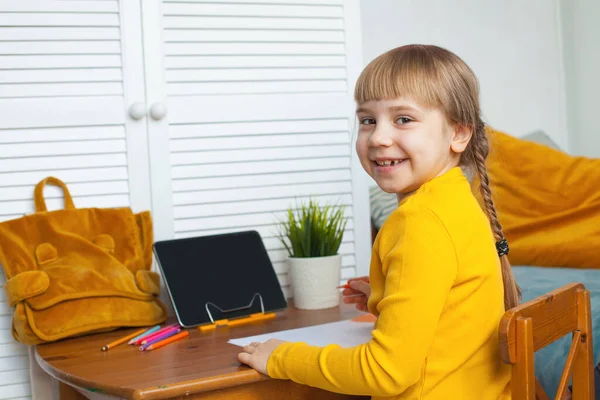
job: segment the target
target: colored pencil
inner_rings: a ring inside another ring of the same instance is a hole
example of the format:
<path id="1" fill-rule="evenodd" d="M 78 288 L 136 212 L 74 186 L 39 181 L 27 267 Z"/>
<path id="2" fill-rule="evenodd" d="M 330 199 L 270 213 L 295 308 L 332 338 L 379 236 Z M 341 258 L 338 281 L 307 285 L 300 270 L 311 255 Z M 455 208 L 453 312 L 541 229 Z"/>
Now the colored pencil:
<path id="1" fill-rule="evenodd" d="M 128 343 L 130 345 L 134 343 L 136 341 L 150 335 L 151 334 L 159 330 L 160 329 L 160 325 L 157 325 L 147 330 L 141 334 L 131 339 Z"/>
<path id="2" fill-rule="evenodd" d="M 168 328 L 161 332 L 153 335 L 149 337 L 145 338 L 141 341 L 140 345 L 144 345 L 150 342 L 155 340 L 157 338 L 161 337 L 165 334 L 166 334 L 181 328 L 178 326 L 174 326 Z"/>
<path id="3" fill-rule="evenodd" d="M 145 329 L 141 329 L 131 334 L 116 340 L 102 347 L 101 348 L 102 351 L 106 351 L 121 344 L 126 342 L 132 338 L 139 335 L 140 334 L 145 331 Z"/>
<path id="4" fill-rule="evenodd" d="M 181 330 L 180 328 L 175 328 L 177 329 L 170 330 L 150 341 L 143 345 L 139 346 L 139 351 L 143 351 L 152 344 L 157 343 L 161 341 L 177 334 L 182 331 Z"/>
<path id="5" fill-rule="evenodd" d="M 155 343 L 151 345 L 146 348 L 146 351 L 150 350 L 154 350 L 161 347 L 178 340 L 189 335 L 189 331 L 188 330 L 184 330 L 176 335 L 170 337 L 157 343 Z"/>
<path id="6" fill-rule="evenodd" d="M 162 333 L 166 331 L 175 327 L 180 326 L 177 324 L 173 324 L 171 325 L 167 325 L 164 327 L 155 332 L 148 336 L 143 337 L 135 341 L 134 344 L 137 346 L 141 345 L 143 340 L 150 339 L 154 336 Z"/>

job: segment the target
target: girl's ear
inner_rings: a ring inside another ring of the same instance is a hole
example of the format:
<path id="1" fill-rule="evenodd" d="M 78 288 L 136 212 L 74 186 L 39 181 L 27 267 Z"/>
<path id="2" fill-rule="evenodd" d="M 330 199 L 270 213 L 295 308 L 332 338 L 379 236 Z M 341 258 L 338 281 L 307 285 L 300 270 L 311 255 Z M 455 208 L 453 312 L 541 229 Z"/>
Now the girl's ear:
<path id="1" fill-rule="evenodd" d="M 453 128 L 453 132 L 451 140 L 451 150 L 455 153 L 461 154 L 460 153 L 464 152 L 468 144 L 472 137 L 473 131 L 473 127 L 466 125 L 460 125 L 456 124 Z"/>

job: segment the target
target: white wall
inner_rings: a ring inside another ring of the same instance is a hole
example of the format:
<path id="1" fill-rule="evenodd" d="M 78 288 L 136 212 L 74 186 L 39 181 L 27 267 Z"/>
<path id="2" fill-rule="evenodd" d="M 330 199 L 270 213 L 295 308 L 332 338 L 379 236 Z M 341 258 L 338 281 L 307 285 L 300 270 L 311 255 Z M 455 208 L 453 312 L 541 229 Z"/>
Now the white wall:
<path id="1" fill-rule="evenodd" d="M 600 91 L 600 0 L 560 0 L 562 25 L 567 103 L 567 111 L 569 131 L 570 147 L 574 154 L 583 155 L 591 157 L 600 157 L 600 130 L 597 118 L 600 102 L 598 98 Z"/>
<path id="2" fill-rule="evenodd" d="M 445 47 L 459 55 L 474 70 L 480 81 L 482 105 L 485 121 L 494 127 L 518 137 L 532 130 L 543 129 L 564 149 L 568 149 L 563 78 L 558 2 L 548 0 L 438 0 L 361 0 L 361 11 L 363 38 L 363 58 L 365 65 L 380 53 L 403 44 L 416 43 L 433 44 Z M 599 0 L 586 0 L 593 3 Z"/>

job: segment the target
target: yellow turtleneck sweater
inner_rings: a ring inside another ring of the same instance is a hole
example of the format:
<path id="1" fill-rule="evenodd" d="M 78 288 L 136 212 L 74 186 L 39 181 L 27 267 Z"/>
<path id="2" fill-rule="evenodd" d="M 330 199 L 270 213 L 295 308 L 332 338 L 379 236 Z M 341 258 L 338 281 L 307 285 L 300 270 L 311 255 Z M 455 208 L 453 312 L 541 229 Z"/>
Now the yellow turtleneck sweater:
<path id="1" fill-rule="evenodd" d="M 501 270 L 489 222 L 473 195 L 469 183 L 457 167 L 426 183 L 402 201 L 384 224 L 374 243 L 370 270 L 371 294 L 368 304 L 369 309 L 377 318 L 370 342 L 351 348 L 343 348 L 337 345 L 317 347 L 301 343 L 285 343 L 278 347 L 268 359 L 267 372 L 270 377 L 289 380 L 334 392 L 394 399 L 492 400 L 509 398 L 510 367 L 501 362 L 498 343 L 498 324 L 504 312 Z"/>

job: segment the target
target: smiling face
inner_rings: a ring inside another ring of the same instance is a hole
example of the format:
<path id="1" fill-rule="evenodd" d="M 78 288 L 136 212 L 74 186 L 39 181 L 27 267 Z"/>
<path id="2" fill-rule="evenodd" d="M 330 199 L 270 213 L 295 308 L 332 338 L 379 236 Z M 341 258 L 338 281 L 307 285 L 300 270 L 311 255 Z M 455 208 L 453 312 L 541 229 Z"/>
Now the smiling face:
<path id="1" fill-rule="evenodd" d="M 358 156 L 364 169 L 375 181 L 382 190 L 389 193 L 396 193 L 403 196 L 417 189 L 424 183 L 443 174 L 459 164 L 460 155 L 465 149 L 471 136 L 471 129 L 450 124 L 445 116 L 440 110 L 423 107 L 409 98 L 402 97 L 397 99 L 383 100 L 370 100 L 360 104 L 357 110 L 357 117 L 360 125 L 356 146 Z"/>

